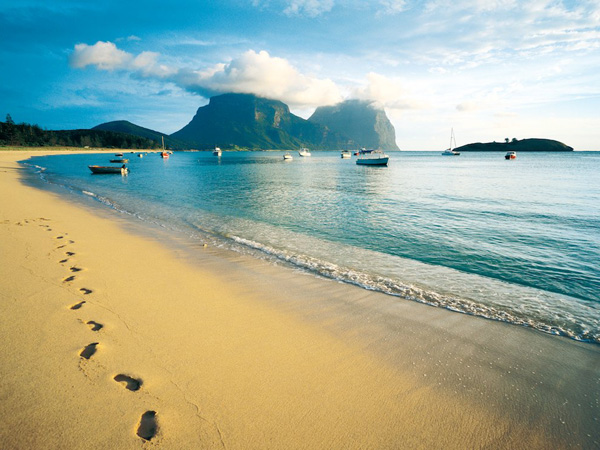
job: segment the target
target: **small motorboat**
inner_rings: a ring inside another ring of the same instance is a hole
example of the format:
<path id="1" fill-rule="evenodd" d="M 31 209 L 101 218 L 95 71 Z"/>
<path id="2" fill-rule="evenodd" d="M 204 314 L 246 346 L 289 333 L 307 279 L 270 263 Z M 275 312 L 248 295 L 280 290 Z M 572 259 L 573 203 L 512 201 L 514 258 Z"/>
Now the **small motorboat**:
<path id="1" fill-rule="evenodd" d="M 215 147 L 213 151 L 213 155 L 220 157 L 222 155 L 222 151 L 219 147 Z"/>
<path id="2" fill-rule="evenodd" d="M 137 155 L 139 158 L 143 158 L 144 154 L 140 153 Z"/>
<path id="3" fill-rule="evenodd" d="M 115 156 L 118 157 L 122 157 L 123 155 L 123 153 L 115 153 Z"/>
<path id="4" fill-rule="evenodd" d="M 286 160 L 293 160 L 293 158 L 290 152 L 286 152 L 283 156 L 283 159 Z"/>
<path id="5" fill-rule="evenodd" d="M 129 171 L 125 165 L 119 166 L 105 166 L 91 165 L 87 167 L 92 171 L 93 174 L 116 174 L 127 175 Z"/>
<path id="6" fill-rule="evenodd" d="M 357 165 L 368 165 L 383 166 L 387 166 L 390 157 L 381 150 L 370 150 L 362 149 L 359 153 L 356 162 Z"/>
<path id="7" fill-rule="evenodd" d="M 299 156 L 303 157 L 307 157 L 312 155 L 311 154 L 308 148 L 301 148 L 298 152 Z"/>
<path id="8" fill-rule="evenodd" d="M 341 154 L 341 158 L 344 159 L 350 159 L 352 155 L 350 151 L 342 151 Z"/>
<path id="9" fill-rule="evenodd" d="M 510 151 L 506 153 L 505 158 L 507 160 L 516 159 L 516 152 L 514 151 Z"/>
<path id="10" fill-rule="evenodd" d="M 127 159 L 111 159 L 110 162 L 113 163 L 119 163 L 124 164 L 129 162 L 129 160 Z"/>

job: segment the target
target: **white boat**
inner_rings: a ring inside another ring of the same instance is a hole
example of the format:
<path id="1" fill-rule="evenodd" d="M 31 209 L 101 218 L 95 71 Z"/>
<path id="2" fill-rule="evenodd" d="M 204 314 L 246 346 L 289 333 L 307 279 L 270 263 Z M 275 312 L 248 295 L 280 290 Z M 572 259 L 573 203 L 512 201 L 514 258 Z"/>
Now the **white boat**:
<path id="1" fill-rule="evenodd" d="M 286 152 L 283 156 L 283 159 L 286 160 L 292 160 L 293 158 L 290 152 Z"/>
<path id="2" fill-rule="evenodd" d="M 306 157 L 311 156 L 311 154 L 308 148 L 301 148 L 298 152 L 299 156 Z"/>
<path id="3" fill-rule="evenodd" d="M 367 150 L 363 148 L 358 153 L 358 157 L 355 164 L 362 165 L 368 165 L 387 166 L 390 157 L 381 150 Z"/>
<path id="4" fill-rule="evenodd" d="M 453 149 L 456 147 L 456 142 L 455 137 L 453 131 L 453 129 L 451 129 L 450 146 L 450 147 L 443 152 L 442 151 L 442 155 L 447 156 L 457 156 L 461 153 Z"/>
<path id="5" fill-rule="evenodd" d="M 516 159 L 516 152 L 514 151 L 510 151 L 506 153 L 505 158 L 507 160 Z"/>
<path id="6" fill-rule="evenodd" d="M 143 158 L 144 154 L 140 153 L 137 155 L 139 158 Z"/>
<path id="7" fill-rule="evenodd" d="M 222 151 L 219 147 L 215 147 L 213 151 L 213 155 L 221 157 L 220 156 L 222 155 Z"/>
<path id="8" fill-rule="evenodd" d="M 341 154 L 341 158 L 344 159 L 350 159 L 351 157 L 352 156 L 350 151 L 342 151 Z"/>

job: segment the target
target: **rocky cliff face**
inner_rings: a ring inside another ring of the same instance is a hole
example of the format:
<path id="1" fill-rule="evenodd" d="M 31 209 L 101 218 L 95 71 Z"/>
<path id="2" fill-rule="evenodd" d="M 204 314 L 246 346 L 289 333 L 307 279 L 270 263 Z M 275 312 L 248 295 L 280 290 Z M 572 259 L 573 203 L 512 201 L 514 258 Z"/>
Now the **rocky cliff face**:
<path id="1" fill-rule="evenodd" d="M 371 102 L 356 100 L 348 100 L 333 106 L 318 107 L 309 120 L 311 122 L 322 125 L 333 131 L 345 136 L 352 141 L 347 144 L 351 147 L 362 147 L 389 150 L 399 150 L 395 138 L 395 131 L 384 110 L 378 108 Z"/>
<path id="2" fill-rule="evenodd" d="M 191 123 L 170 136 L 178 139 L 187 140 L 200 150 L 216 146 L 227 148 L 293 149 L 303 147 L 310 147 L 314 149 L 338 149 L 343 139 L 338 133 L 332 133 L 318 124 L 309 122 L 291 113 L 288 106 L 281 102 L 263 98 L 248 94 L 224 94 L 210 98 L 209 104 L 199 108 Z"/>

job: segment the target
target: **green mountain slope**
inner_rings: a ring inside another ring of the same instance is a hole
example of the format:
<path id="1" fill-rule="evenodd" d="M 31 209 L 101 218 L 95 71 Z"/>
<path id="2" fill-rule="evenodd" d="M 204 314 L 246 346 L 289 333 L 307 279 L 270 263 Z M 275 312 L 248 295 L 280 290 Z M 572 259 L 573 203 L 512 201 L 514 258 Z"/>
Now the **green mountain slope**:
<path id="1" fill-rule="evenodd" d="M 337 133 L 332 132 L 317 124 L 311 123 L 291 113 L 288 106 L 279 101 L 262 98 L 251 94 L 224 94 L 210 98 L 209 104 L 200 108 L 190 123 L 172 135 L 172 137 L 192 142 L 196 148 L 207 149 L 217 146 L 224 148 L 275 149 L 293 149 L 303 147 L 309 147 L 315 149 L 339 149 L 344 138 Z"/>
<path id="2" fill-rule="evenodd" d="M 190 148 L 190 143 L 173 138 L 166 134 L 139 126 L 128 121 L 122 120 L 115 121 L 104 123 L 92 128 L 92 130 L 98 130 L 109 131 L 128 134 L 141 137 L 155 141 L 160 147 L 162 144 L 162 139 L 164 136 L 165 148 L 181 150 Z"/>

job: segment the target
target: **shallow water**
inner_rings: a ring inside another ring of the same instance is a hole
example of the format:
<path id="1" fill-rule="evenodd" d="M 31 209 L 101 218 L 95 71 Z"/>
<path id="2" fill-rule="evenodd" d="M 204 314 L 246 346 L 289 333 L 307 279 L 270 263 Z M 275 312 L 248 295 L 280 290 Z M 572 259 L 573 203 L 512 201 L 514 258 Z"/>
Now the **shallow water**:
<path id="1" fill-rule="evenodd" d="M 600 344 L 600 152 L 548 153 L 520 153 L 515 161 L 506 161 L 501 153 L 464 153 L 458 157 L 442 157 L 439 152 L 391 152 L 389 167 L 364 167 L 340 158 L 339 152 L 314 152 L 312 157 L 283 162 L 283 152 L 224 152 L 220 159 L 208 152 L 181 152 L 164 161 L 156 154 L 129 156 L 131 173 L 127 177 L 90 174 L 87 164 L 107 165 L 111 155 L 93 154 L 36 157 L 28 162 L 37 176 L 68 196 L 83 196 L 99 206 L 110 207 L 137 221 L 157 224 L 189 240 L 191 248 L 203 241 L 320 275 L 405 298 L 468 313 L 528 326 Z"/>

